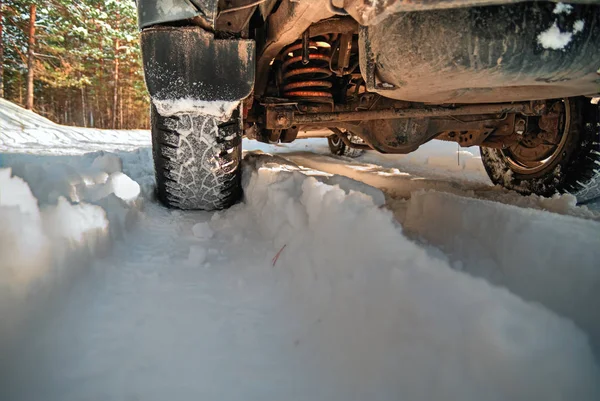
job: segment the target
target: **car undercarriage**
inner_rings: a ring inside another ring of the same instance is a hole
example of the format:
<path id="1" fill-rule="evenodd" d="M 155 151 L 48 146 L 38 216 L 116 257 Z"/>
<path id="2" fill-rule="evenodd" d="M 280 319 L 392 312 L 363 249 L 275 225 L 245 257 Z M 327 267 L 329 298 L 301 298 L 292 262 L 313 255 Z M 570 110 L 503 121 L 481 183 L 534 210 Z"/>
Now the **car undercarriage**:
<path id="1" fill-rule="evenodd" d="M 161 0 L 138 0 L 146 82 L 152 99 L 161 137 L 155 143 L 155 162 L 163 172 L 156 171 L 160 197 L 170 206 L 207 209 L 226 207 L 240 195 L 228 192 L 227 202 L 201 200 L 212 185 L 204 183 L 203 196 L 176 184 L 198 174 L 198 169 L 183 173 L 185 162 L 179 159 L 181 127 L 192 127 L 200 114 L 215 120 L 214 138 L 219 145 L 210 163 L 228 168 L 225 181 L 238 186 L 241 135 L 267 143 L 288 143 L 304 136 L 324 136 L 348 149 L 371 149 L 384 153 L 409 153 L 432 139 L 453 141 L 464 147 L 481 146 L 484 165 L 494 183 L 525 193 L 550 195 L 559 190 L 575 193 L 582 202 L 600 193 L 597 99 L 600 88 L 600 7 L 596 1 L 576 1 L 572 4 L 491 0 L 436 0 L 414 1 L 338 0 L 309 1 L 273 0 L 260 1 L 174 0 L 169 7 Z M 227 140 L 235 130 L 240 140 Z M 230 134 L 218 134 L 226 126 Z"/>

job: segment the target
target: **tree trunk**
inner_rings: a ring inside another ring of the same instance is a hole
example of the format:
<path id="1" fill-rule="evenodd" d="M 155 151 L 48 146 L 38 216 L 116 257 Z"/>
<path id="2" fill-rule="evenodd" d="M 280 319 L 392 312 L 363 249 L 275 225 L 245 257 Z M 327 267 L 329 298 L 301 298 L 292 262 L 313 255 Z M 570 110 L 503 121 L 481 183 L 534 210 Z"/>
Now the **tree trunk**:
<path id="1" fill-rule="evenodd" d="M 86 116 L 86 111 L 85 92 L 85 86 L 82 85 L 80 91 L 81 89 L 81 93 L 82 113 L 82 119 L 83 127 L 87 127 Z"/>
<path id="2" fill-rule="evenodd" d="M 119 109 L 119 129 L 123 129 L 123 110 L 124 106 L 123 104 L 124 98 L 123 93 L 123 89 L 121 86 L 120 90 Z"/>
<path id="3" fill-rule="evenodd" d="M 128 92 L 126 99 L 126 120 L 129 124 L 126 124 L 126 129 L 131 129 L 131 124 L 132 120 L 131 109 L 132 98 L 131 93 L 131 89 L 133 85 L 132 74 L 132 68 L 130 64 L 127 71 L 128 88 L 129 88 Z"/>
<path id="4" fill-rule="evenodd" d="M 101 94 L 97 88 L 95 95 L 96 106 L 95 109 L 99 114 L 98 120 L 100 121 L 97 123 L 101 125 L 99 125 L 102 129 L 102 110 L 100 106 L 100 98 Z M 90 125 L 95 128 L 98 126 L 94 118 L 92 118 L 93 123 Z"/>
<path id="5" fill-rule="evenodd" d="M 119 60 L 118 56 L 119 48 L 119 38 L 115 39 L 114 68 L 113 78 L 114 82 L 113 103 L 112 124 L 112 128 L 116 130 L 117 118 L 118 105 L 119 75 Z"/>
<path id="6" fill-rule="evenodd" d="M 4 83 L 3 78 L 4 68 L 3 70 L 4 62 L 4 57 L 3 34 L 3 0 L 0 0 L 0 98 L 4 98 Z"/>
<path id="7" fill-rule="evenodd" d="M 17 72 L 18 76 L 19 102 L 18 102 L 22 107 L 23 103 L 23 90 L 22 75 L 20 71 Z"/>
<path id="8" fill-rule="evenodd" d="M 29 37 L 28 44 L 28 50 L 27 65 L 28 69 L 27 74 L 27 86 L 26 105 L 26 109 L 31 110 L 33 109 L 34 97 L 34 80 L 34 56 L 35 34 L 36 8 L 36 4 L 32 4 L 30 7 Z"/>

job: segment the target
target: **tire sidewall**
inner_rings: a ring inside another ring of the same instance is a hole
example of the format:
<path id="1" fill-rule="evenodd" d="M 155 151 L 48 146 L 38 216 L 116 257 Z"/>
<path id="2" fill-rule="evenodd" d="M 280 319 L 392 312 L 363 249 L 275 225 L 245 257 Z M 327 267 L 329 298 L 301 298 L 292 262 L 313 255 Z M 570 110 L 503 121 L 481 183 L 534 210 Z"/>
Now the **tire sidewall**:
<path id="1" fill-rule="evenodd" d="M 342 139 L 334 135 L 332 136 L 327 137 L 329 148 L 331 153 L 335 155 L 343 155 L 345 150 L 346 146 L 343 142 Z"/>

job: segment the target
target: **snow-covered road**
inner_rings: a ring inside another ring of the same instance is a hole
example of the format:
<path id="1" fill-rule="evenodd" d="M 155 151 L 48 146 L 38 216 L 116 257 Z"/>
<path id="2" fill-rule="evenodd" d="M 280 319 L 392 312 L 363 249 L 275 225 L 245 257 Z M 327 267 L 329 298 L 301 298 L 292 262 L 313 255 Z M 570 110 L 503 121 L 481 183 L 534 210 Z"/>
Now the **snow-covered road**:
<path id="1" fill-rule="evenodd" d="M 258 399 L 329 400 L 600 400 L 600 215 L 595 204 L 578 208 L 570 195 L 548 199 L 522 196 L 489 186 L 476 152 L 456 152 L 456 144 L 432 143 L 407 156 L 383 156 L 369 152 L 356 160 L 330 157 L 324 140 L 304 140 L 289 146 L 269 146 L 245 141 L 244 201 L 226 211 L 214 213 L 166 210 L 153 199 L 153 175 L 149 133 L 64 128 L 0 100 L 0 383 L 0 400 L 245 400 Z"/>

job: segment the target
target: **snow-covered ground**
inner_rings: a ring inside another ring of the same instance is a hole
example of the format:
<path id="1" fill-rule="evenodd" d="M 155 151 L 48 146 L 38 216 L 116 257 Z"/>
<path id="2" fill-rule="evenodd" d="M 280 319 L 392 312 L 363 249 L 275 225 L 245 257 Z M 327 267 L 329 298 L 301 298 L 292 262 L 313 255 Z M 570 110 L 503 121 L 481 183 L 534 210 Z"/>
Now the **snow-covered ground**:
<path id="1" fill-rule="evenodd" d="M 0 100 L 0 400 L 238 400 L 263 399 L 326 400 L 600 400 L 600 213 L 591 207 L 578 207 L 570 195 L 551 198 L 525 197 L 490 186 L 476 151 L 459 151 L 453 143 L 432 142 L 408 156 L 384 156 L 370 152 L 354 160 L 328 156 L 325 140 L 303 140 L 288 146 L 245 142 L 244 201 L 222 213 L 184 212 L 162 208 L 153 198 L 153 171 L 148 131 L 116 132 L 63 127 Z"/>

